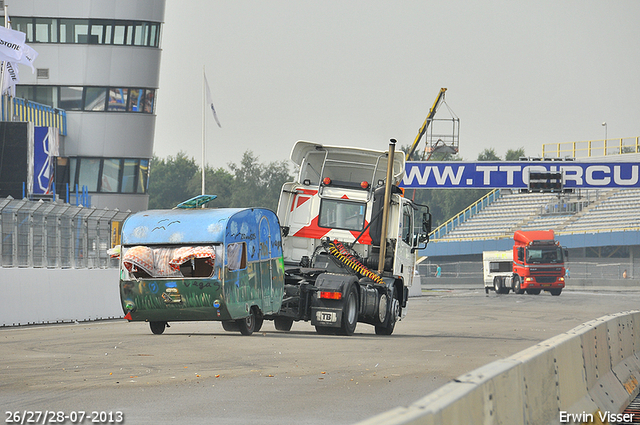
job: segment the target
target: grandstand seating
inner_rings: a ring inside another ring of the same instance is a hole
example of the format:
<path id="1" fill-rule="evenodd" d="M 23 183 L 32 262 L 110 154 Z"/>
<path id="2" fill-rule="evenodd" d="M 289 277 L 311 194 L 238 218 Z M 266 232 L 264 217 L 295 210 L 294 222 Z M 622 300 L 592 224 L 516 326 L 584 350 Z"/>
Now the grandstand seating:
<path id="1" fill-rule="evenodd" d="M 578 194 L 565 194 L 560 198 L 555 194 L 527 193 L 509 193 L 504 191 L 502 196 L 473 216 L 452 229 L 445 235 L 440 238 L 444 240 L 461 240 L 510 238 L 515 230 L 521 229 L 532 230 L 543 230 L 552 229 L 557 233 L 591 233 L 607 231 L 619 231 L 627 229 L 640 230 L 640 189 L 616 189 L 612 190 L 597 190 L 583 191 Z"/>

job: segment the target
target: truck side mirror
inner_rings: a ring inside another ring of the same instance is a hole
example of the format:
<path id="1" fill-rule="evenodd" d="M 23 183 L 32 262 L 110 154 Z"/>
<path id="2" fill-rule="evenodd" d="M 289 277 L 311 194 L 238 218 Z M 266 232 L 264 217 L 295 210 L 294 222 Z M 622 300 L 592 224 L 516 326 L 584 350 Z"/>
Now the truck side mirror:
<path id="1" fill-rule="evenodd" d="M 431 213 L 423 213 L 423 216 L 422 229 L 427 235 L 431 233 L 432 229 L 432 218 Z"/>
<path id="2" fill-rule="evenodd" d="M 427 233 L 421 233 L 416 235 L 415 234 L 413 241 L 413 247 L 411 248 L 411 252 L 413 253 L 417 250 L 421 250 L 426 248 L 429 238 L 429 234 Z"/>
<path id="3" fill-rule="evenodd" d="M 521 247 L 519 247 L 517 253 L 519 263 L 520 262 L 524 262 L 524 249 Z"/>
<path id="4" fill-rule="evenodd" d="M 569 252 L 568 249 L 564 249 L 563 252 L 565 259 L 565 261 L 568 260 L 569 256 Z"/>

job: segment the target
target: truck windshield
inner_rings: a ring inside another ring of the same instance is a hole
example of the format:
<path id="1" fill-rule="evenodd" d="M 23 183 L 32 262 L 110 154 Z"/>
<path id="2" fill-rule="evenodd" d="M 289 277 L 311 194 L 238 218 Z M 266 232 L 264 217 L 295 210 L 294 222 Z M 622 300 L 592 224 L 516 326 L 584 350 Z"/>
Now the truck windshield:
<path id="1" fill-rule="evenodd" d="M 357 202 L 342 200 L 334 200 L 324 198 L 321 202 L 318 225 L 325 228 L 350 230 L 351 231 L 361 231 L 364 227 L 366 204 Z"/>
<path id="2" fill-rule="evenodd" d="M 551 247 L 543 248 L 529 248 L 527 251 L 527 263 L 547 264 L 550 263 L 563 263 L 563 257 L 562 248 L 555 246 Z"/>

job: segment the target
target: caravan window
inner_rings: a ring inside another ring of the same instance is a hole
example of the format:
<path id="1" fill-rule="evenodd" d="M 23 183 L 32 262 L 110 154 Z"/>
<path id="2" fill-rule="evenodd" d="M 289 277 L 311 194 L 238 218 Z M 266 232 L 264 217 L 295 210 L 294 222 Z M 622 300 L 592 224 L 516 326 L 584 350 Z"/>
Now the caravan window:
<path id="1" fill-rule="evenodd" d="M 230 243 L 227 247 L 227 264 L 229 271 L 240 270 L 247 268 L 247 259 L 246 242 L 239 242 L 237 243 Z"/>
<path id="2" fill-rule="evenodd" d="M 195 246 L 169 246 L 152 247 L 139 245 L 124 249 L 122 255 L 122 267 L 133 277 L 138 279 L 145 278 L 207 277 L 212 276 L 215 265 L 216 253 L 216 247 L 211 245 Z"/>

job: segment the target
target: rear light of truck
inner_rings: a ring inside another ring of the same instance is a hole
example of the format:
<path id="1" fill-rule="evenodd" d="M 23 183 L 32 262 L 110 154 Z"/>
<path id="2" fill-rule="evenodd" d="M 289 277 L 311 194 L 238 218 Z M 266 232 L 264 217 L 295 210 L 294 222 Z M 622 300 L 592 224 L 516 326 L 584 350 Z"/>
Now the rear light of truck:
<path id="1" fill-rule="evenodd" d="M 331 185 L 332 182 L 330 178 L 329 177 L 325 177 L 323 180 L 323 184 L 327 186 L 330 185 Z"/>
<path id="2" fill-rule="evenodd" d="M 338 300 L 342 299 L 342 293 L 340 292 L 329 292 L 321 291 L 320 294 L 320 298 L 323 299 L 327 299 Z"/>

